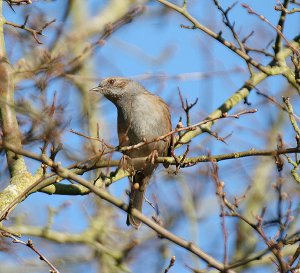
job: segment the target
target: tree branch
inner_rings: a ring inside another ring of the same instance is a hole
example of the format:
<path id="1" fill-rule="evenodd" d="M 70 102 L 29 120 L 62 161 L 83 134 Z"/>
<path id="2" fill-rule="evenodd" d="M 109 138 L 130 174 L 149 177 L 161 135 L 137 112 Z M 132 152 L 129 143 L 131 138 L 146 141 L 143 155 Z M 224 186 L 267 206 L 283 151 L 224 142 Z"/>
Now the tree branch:
<path id="1" fill-rule="evenodd" d="M 3 140 L 6 144 L 13 145 L 17 148 L 21 148 L 21 139 L 19 131 L 19 128 L 16 116 L 16 112 L 14 108 L 14 89 L 13 74 L 13 70 L 8 60 L 6 55 L 3 24 L 4 25 L 5 21 L 2 16 L 0 19 L 0 73 L 1 77 L 0 86 L 0 103 L 1 117 Z M 26 169 L 25 164 L 22 160 L 17 160 L 21 157 L 8 150 L 6 152 L 8 165 L 11 176 L 12 176 L 18 172 L 18 169 Z M 2 0 L 0 6 L 0 17 L 2 14 Z"/>
<path id="2" fill-rule="evenodd" d="M 211 256 L 207 254 L 202 250 L 191 242 L 186 241 L 178 236 L 170 232 L 161 226 L 157 224 L 145 216 L 140 212 L 138 210 L 129 208 L 124 202 L 116 198 L 103 189 L 95 186 L 88 181 L 67 169 L 62 167 L 60 163 L 52 161 L 51 159 L 44 154 L 40 155 L 35 155 L 35 159 L 52 168 L 54 172 L 58 174 L 60 177 L 74 181 L 89 189 L 92 192 L 101 198 L 112 204 L 125 212 L 132 214 L 135 217 L 140 220 L 146 225 L 152 229 L 159 234 L 161 238 L 165 238 L 186 249 L 200 258 L 206 262 L 209 266 L 217 269 L 223 272 L 224 265 L 215 259 Z M 8 211 L 2 211 L 1 214 L 0 219 L 5 219 Z M 230 272 L 232 273 L 235 272 L 230 270 L 226 272 Z M 39 189 L 39 187 L 36 188 Z"/>

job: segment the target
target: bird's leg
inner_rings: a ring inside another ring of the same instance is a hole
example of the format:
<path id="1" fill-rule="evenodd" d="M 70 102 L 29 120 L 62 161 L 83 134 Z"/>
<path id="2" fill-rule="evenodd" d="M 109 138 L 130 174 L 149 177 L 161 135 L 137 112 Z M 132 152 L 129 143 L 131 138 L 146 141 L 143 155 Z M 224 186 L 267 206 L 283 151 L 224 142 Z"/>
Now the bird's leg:
<path id="1" fill-rule="evenodd" d="M 133 172 L 133 168 L 132 161 L 130 157 L 126 155 L 123 155 L 121 159 L 119 164 L 119 168 L 121 168 L 121 169 L 129 171 L 130 173 Z"/>
<path id="2" fill-rule="evenodd" d="M 148 156 L 146 160 L 146 161 L 151 163 L 153 166 L 155 163 L 155 162 L 159 155 L 157 150 L 156 149 L 152 151 Z"/>

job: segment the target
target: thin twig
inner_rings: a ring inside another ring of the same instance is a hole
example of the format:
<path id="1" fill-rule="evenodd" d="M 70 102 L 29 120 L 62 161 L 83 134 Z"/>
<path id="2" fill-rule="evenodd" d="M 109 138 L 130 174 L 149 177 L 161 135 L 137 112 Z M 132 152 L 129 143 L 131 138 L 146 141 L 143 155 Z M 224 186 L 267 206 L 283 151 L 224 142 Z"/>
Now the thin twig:
<path id="1" fill-rule="evenodd" d="M 232 34 L 234 38 L 238 44 L 241 50 L 246 54 L 247 54 L 244 43 L 241 41 L 238 35 L 235 30 L 235 23 L 231 23 L 231 22 L 228 15 L 231 10 L 236 6 L 237 2 L 235 2 L 225 10 L 220 5 L 218 0 L 213 0 L 217 8 L 221 11 L 223 18 L 223 23 L 228 27 Z M 253 70 L 249 62 L 246 62 L 249 70 L 250 74 L 253 74 Z"/>
<path id="2" fill-rule="evenodd" d="M 118 147 L 111 151 L 106 152 L 110 153 L 114 151 L 120 151 L 122 152 L 130 150 L 139 148 L 145 145 L 163 140 L 172 135 L 182 131 L 189 131 L 193 130 L 198 127 L 202 126 L 213 121 L 219 120 L 225 118 L 236 118 L 236 119 L 243 115 L 248 114 L 256 113 L 258 111 L 255 109 L 251 109 L 247 110 L 244 110 L 235 114 L 228 114 L 224 113 L 223 115 L 219 117 L 206 119 L 200 122 L 186 127 L 182 127 L 176 128 L 168 133 L 152 140 L 140 142 L 140 143 L 134 145 L 123 147 Z"/>
<path id="3" fill-rule="evenodd" d="M 4 1 L 11 5 L 15 5 L 26 4 L 32 4 L 32 1 L 30 0 L 6 0 Z"/>
<path id="4" fill-rule="evenodd" d="M 271 23 L 266 17 L 260 14 L 259 14 L 253 10 L 250 6 L 246 4 L 242 4 L 242 8 L 243 6 L 248 12 L 250 14 L 256 15 L 260 19 L 265 22 L 275 30 L 278 34 L 278 35 L 284 39 L 287 45 L 292 51 L 295 54 L 299 57 L 300 57 L 300 53 L 289 41 L 284 35 L 281 30 L 282 29 L 278 28 Z"/>
<path id="5" fill-rule="evenodd" d="M 224 240 L 224 255 L 223 262 L 225 266 L 227 265 L 228 261 L 228 233 L 225 220 L 225 211 L 226 203 L 228 203 L 226 200 L 226 194 L 224 191 L 224 182 L 220 181 L 219 175 L 218 172 L 218 166 L 217 164 L 212 162 L 211 175 L 215 183 L 216 190 L 216 194 L 219 200 L 220 207 L 221 227 Z"/>
<path id="6" fill-rule="evenodd" d="M 5 24 L 12 26 L 16 28 L 19 28 L 24 30 L 30 33 L 38 44 L 44 44 L 39 40 L 38 36 L 44 36 L 42 32 L 43 32 L 44 29 L 48 27 L 48 26 L 56 21 L 56 19 L 54 19 L 46 23 L 39 29 L 34 29 L 26 26 L 28 19 L 28 15 L 25 19 L 24 23 L 22 25 L 20 24 L 12 23 L 14 22 L 5 21 Z"/>
<path id="7" fill-rule="evenodd" d="M 72 129 L 69 129 L 69 133 L 70 132 L 77 135 L 85 138 L 90 140 L 94 140 L 99 142 L 105 146 L 106 147 L 111 149 L 115 147 L 105 142 L 104 141 L 104 140 L 98 137 L 92 137 L 76 131 Z"/>
<path id="8" fill-rule="evenodd" d="M 130 208 L 122 201 L 116 198 L 106 191 L 105 189 L 96 187 L 91 183 L 82 177 L 75 174 L 67 169 L 62 167 L 60 163 L 52 161 L 50 158 L 43 154 L 41 155 L 35 155 L 33 158 L 51 167 L 54 172 L 62 178 L 71 180 L 78 183 L 87 188 L 101 198 L 112 204 L 122 210 L 126 212 L 131 214 L 152 229 L 158 233 L 161 237 L 169 240 L 182 247 L 186 249 L 200 258 L 206 262 L 210 266 L 219 270 L 223 272 L 224 264 L 218 261 L 214 258 L 206 253 L 201 249 L 194 244 L 185 240 L 169 231 L 157 224 L 137 210 Z M 5 211 L 1 213 L 0 219 L 5 219 L 7 212 Z M 231 270 L 227 273 L 232 273 L 235 272 Z"/>
<path id="9" fill-rule="evenodd" d="M 293 8 L 289 10 L 287 9 L 280 3 L 281 4 L 279 4 L 273 8 L 277 11 L 283 11 L 287 14 L 291 14 L 295 13 L 300 12 L 300 8 Z"/>
<path id="10" fill-rule="evenodd" d="M 50 273 L 60 273 L 60 271 L 44 256 L 34 245 L 32 240 L 30 239 L 26 242 L 23 241 L 19 239 L 15 236 L 14 235 L 7 232 L 1 231 L 1 234 L 6 237 L 13 239 L 12 243 L 16 243 L 24 245 L 28 247 L 38 255 L 40 260 L 45 261 L 45 262 L 51 269 Z"/>
<path id="11" fill-rule="evenodd" d="M 168 273 L 171 267 L 174 266 L 176 259 L 175 255 L 174 257 L 173 255 L 170 260 L 170 262 L 168 266 L 164 271 L 164 273 Z"/>
<path id="12" fill-rule="evenodd" d="M 203 25 L 187 11 L 186 7 L 181 7 L 170 2 L 166 0 L 156 0 L 161 3 L 167 7 L 172 9 L 181 14 L 185 17 L 193 24 L 191 28 L 194 29 L 198 29 L 204 32 L 221 43 L 229 49 L 233 51 L 247 62 L 248 62 L 255 67 L 264 73 L 268 75 L 269 75 L 270 70 L 256 61 L 250 56 L 242 50 L 238 48 L 232 43 L 226 40 L 222 37 L 220 33 L 216 33 L 211 30 Z"/>

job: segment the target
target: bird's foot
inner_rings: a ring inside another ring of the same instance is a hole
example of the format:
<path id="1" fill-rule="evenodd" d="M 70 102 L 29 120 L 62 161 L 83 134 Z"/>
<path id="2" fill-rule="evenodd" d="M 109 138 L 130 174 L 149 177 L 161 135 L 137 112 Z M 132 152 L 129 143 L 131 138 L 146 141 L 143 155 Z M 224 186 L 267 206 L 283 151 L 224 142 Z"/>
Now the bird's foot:
<path id="1" fill-rule="evenodd" d="M 126 155 L 123 155 L 121 159 L 119 164 L 119 168 L 122 168 L 120 169 L 131 171 L 129 172 L 133 171 L 132 161 L 130 157 Z"/>
<path id="2" fill-rule="evenodd" d="M 159 155 L 157 150 L 153 150 L 149 155 L 146 160 L 148 162 L 149 162 L 154 165 L 156 160 L 157 159 Z"/>

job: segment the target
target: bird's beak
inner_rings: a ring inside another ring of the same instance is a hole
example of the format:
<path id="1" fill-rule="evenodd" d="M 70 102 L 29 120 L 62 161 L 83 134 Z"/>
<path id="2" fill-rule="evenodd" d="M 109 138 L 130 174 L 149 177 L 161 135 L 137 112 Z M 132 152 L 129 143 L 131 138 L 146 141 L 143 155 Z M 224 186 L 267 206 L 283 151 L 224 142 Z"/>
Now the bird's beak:
<path id="1" fill-rule="evenodd" d="M 89 90 L 89 92 L 95 92 L 100 93 L 98 92 L 102 89 L 98 86 L 96 87 L 95 87 Z"/>

